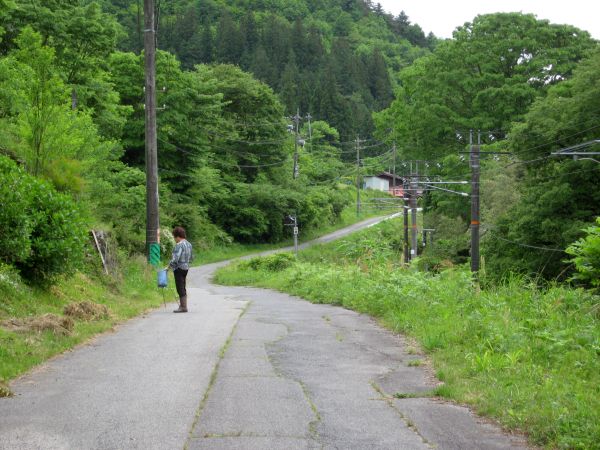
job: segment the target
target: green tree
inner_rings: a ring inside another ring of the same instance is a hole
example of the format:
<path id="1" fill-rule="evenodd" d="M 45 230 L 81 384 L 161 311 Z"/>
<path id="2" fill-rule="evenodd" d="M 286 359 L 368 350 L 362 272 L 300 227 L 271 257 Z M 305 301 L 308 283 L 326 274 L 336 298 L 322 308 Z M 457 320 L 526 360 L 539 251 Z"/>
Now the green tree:
<path id="1" fill-rule="evenodd" d="M 596 50 L 576 68 L 571 78 L 550 88 L 546 97 L 537 100 L 526 115 L 523 122 L 515 125 L 509 141 L 510 148 L 523 160 L 523 177 L 520 188 L 522 198 L 498 222 L 495 239 L 490 238 L 488 250 L 493 257 L 487 259 L 497 267 L 533 273 L 540 272 L 547 277 L 566 276 L 569 270 L 564 261 L 567 255 L 562 251 L 532 249 L 518 244 L 561 250 L 583 236 L 581 229 L 594 220 L 600 208 L 600 191 L 598 187 L 598 166 L 596 162 L 583 159 L 574 161 L 569 158 L 550 158 L 550 152 L 597 138 L 597 125 L 600 118 L 600 112 L 597 107 L 597 99 L 600 94 L 600 51 Z"/>
<path id="2" fill-rule="evenodd" d="M 0 98 L 0 107 L 4 132 L 0 133 L 0 143 L 23 159 L 28 170 L 36 176 L 43 175 L 54 181 L 58 188 L 70 190 L 81 190 L 80 175 L 94 161 L 100 161 L 107 157 L 112 148 L 98 137 L 97 130 L 88 114 L 72 111 L 69 104 L 69 95 L 61 78 L 56 71 L 54 49 L 42 45 L 42 37 L 30 28 L 25 28 L 22 33 L 16 40 L 18 47 L 0 62 L 0 76 L 8 94 Z"/>
<path id="3" fill-rule="evenodd" d="M 457 130 L 479 129 L 508 131 L 514 121 L 521 120 L 535 99 L 544 95 L 550 86 L 570 77 L 575 66 L 595 44 L 588 33 L 567 25 L 555 25 L 528 15 L 517 13 L 500 13 L 480 16 L 456 30 L 453 39 L 440 43 L 432 54 L 421 58 L 400 74 L 402 88 L 398 92 L 391 112 L 378 116 L 379 130 L 389 129 L 389 121 L 399 124 L 395 138 L 399 142 L 405 142 L 411 150 L 408 156 L 434 158 L 459 150 L 464 144 L 454 138 Z"/>

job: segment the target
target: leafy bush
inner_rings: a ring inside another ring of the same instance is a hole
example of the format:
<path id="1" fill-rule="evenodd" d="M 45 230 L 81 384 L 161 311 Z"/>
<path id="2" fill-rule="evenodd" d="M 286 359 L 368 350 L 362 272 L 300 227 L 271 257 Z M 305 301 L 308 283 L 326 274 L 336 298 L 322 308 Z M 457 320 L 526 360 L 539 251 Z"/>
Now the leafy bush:
<path id="1" fill-rule="evenodd" d="M 7 297 L 12 296 L 18 295 L 18 292 L 23 289 L 20 277 L 16 270 L 11 266 L 6 264 L 0 263 L 0 293 Z M 0 308 L 4 305 L 0 304 Z"/>
<path id="2" fill-rule="evenodd" d="M 292 266 L 296 260 L 295 256 L 290 253 L 277 253 L 269 256 L 253 258 L 246 263 L 246 266 L 256 271 L 261 270 L 272 272 L 280 272 Z"/>
<path id="3" fill-rule="evenodd" d="M 2 195 L 0 213 L 0 257 L 4 262 L 15 265 L 28 280 L 39 282 L 49 281 L 60 274 L 70 272 L 83 258 L 86 235 L 86 228 L 81 214 L 75 203 L 69 196 L 59 193 L 47 183 L 39 180 L 25 173 L 13 162 L 0 156 L 0 174 L 3 180 L 10 180 L 0 190 Z"/>
<path id="4" fill-rule="evenodd" d="M 589 227 L 585 230 L 587 236 L 577 241 L 567 248 L 566 252 L 573 257 L 570 261 L 575 264 L 577 272 L 573 275 L 572 280 L 581 281 L 596 288 L 600 288 L 600 216 L 596 220 L 597 225 Z"/>
<path id="5" fill-rule="evenodd" d="M 13 263 L 24 261 L 31 252 L 31 243 L 29 239 L 23 239 L 31 234 L 34 223 L 25 206 L 29 201 L 28 196 L 33 182 L 31 177 L 27 177 L 17 168 L 15 163 L 8 158 L 0 156 L 0 208 L 0 262 Z"/>

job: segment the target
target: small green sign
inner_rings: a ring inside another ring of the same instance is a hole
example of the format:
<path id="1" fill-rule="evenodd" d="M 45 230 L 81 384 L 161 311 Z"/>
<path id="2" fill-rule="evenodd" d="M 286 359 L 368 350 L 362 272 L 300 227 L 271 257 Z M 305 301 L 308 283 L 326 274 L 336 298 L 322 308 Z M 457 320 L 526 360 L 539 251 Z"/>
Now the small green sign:
<path id="1" fill-rule="evenodd" d="M 148 260 L 150 264 L 154 266 L 159 266 L 161 257 L 160 252 L 160 244 L 156 243 L 151 243 L 149 247 L 149 253 Z"/>

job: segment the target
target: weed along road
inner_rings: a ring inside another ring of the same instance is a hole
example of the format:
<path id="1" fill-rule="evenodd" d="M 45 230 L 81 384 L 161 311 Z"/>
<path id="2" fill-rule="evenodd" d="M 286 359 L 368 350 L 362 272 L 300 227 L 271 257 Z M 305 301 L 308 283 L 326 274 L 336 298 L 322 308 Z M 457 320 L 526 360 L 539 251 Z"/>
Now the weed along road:
<path id="1" fill-rule="evenodd" d="M 0 449 L 352 449 L 494 449 L 525 448 L 521 442 L 475 416 L 465 408 L 433 399 L 429 394 L 436 384 L 424 367 L 414 362 L 423 358 L 410 353 L 404 339 L 382 329 L 372 319 L 344 309 L 326 305 L 316 305 L 288 295 L 260 289 L 214 286 L 209 279 L 220 263 L 192 269 L 189 276 L 190 314 L 172 314 L 170 309 L 161 309 L 129 322 L 79 348 L 54 359 L 11 384 L 15 397 L 0 399 Z M 379 219 L 371 219 L 325 238 L 330 239 L 371 224 Z"/>

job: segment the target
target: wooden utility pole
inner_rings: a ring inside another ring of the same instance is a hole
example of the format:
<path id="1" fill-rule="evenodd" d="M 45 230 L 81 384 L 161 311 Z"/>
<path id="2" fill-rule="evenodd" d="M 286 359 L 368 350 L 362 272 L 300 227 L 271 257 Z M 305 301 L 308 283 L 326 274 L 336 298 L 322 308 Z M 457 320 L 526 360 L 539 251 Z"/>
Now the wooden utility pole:
<path id="1" fill-rule="evenodd" d="M 470 134 L 470 154 L 471 178 L 471 271 L 476 274 L 478 273 L 480 264 L 480 253 L 479 249 L 480 229 L 480 198 L 479 193 L 480 171 L 480 161 L 479 157 L 481 138 L 481 133 L 478 131 L 478 141 L 477 145 L 473 145 L 473 132 L 471 129 Z"/>
<path id="2" fill-rule="evenodd" d="M 145 74 L 146 78 L 145 89 L 145 148 L 146 170 L 146 209 L 147 213 L 146 236 L 146 247 L 148 254 L 149 262 L 154 265 L 158 265 L 160 261 L 159 232 L 159 212 L 158 179 L 157 140 L 156 107 L 156 50 L 155 11 L 154 0 L 144 0 L 144 37 L 145 59 Z"/>

